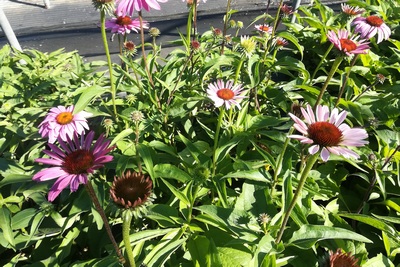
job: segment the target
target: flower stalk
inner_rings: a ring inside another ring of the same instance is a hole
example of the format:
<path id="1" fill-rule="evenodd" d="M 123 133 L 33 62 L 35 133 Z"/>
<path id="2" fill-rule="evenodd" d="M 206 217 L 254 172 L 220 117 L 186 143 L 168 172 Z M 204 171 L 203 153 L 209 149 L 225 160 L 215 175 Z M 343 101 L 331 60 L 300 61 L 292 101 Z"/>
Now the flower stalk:
<path id="1" fill-rule="evenodd" d="M 110 77 L 111 95 L 112 102 L 113 108 L 113 116 L 116 122 L 118 122 L 118 115 L 116 107 L 116 90 L 114 80 L 112 63 L 109 49 L 108 44 L 108 42 L 106 34 L 106 29 L 105 25 L 106 17 L 105 10 L 101 8 L 100 12 L 101 30 L 101 34 L 106 55 L 109 72 Z"/>
<path id="2" fill-rule="evenodd" d="M 310 156 L 307 161 L 306 165 L 302 171 L 298 186 L 296 190 L 292 200 L 288 208 L 284 213 L 285 214 L 279 231 L 277 236 L 275 242 L 278 243 L 281 241 L 286 225 L 293 210 L 301 193 L 309 173 L 312 168 L 317 160 L 319 156 L 319 153 L 315 153 L 314 155 L 310 155 Z"/>
<path id="3" fill-rule="evenodd" d="M 136 267 L 135 259 L 134 258 L 133 249 L 130 242 L 130 229 L 132 218 L 132 213 L 129 209 L 125 209 L 123 213 L 123 218 L 122 231 L 124 246 L 125 244 L 126 255 L 128 259 L 130 266 L 131 267 Z"/>
<path id="4" fill-rule="evenodd" d="M 117 254 L 120 263 L 123 264 L 125 263 L 125 259 L 122 254 L 121 251 L 118 246 L 112 233 L 111 228 L 109 224 L 103 208 L 102 208 L 100 203 L 97 197 L 93 187 L 90 180 L 86 183 L 85 187 L 90 197 L 93 202 L 96 209 L 99 213 L 104 223 L 105 228 L 108 235 Z"/>
<path id="5" fill-rule="evenodd" d="M 330 81 L 337 70 L 343 59 L 343 56 L 340 56 L 336 58 L 327 77 L 325 82 L 322 87 L 316 101 L 314 105 L 314 111 L 316 107 L 317 107 L 321 100 L 323 96 Z"/>

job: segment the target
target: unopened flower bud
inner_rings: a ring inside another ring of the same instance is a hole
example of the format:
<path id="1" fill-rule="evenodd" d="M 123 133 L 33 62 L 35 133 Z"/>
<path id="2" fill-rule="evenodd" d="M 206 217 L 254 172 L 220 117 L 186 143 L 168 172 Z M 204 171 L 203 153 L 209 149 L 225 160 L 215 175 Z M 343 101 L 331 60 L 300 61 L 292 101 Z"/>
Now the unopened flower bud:
<path id="1" fill-rule="evenodd" d="M 161 33 L 159 29 L 155 27 L 151 27 L 149 30 L 149 35 L 152 37 L 158 37 Z"/>

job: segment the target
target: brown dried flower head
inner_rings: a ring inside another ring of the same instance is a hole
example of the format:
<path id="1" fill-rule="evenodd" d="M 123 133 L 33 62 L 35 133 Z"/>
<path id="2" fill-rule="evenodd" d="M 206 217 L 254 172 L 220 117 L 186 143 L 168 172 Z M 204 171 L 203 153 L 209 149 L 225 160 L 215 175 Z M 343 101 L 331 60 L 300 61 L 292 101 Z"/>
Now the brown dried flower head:
<path id="1" fill-rule="evenodd" d="M 119 177 L 115 177 L 112 186 L 110 190 L 110 194 L 113 201 L 118 205 L 123 207 L 127 209 L 134 209 L 138 208 L 147 204 L 149 204 L 145 202 L 151 202 L 150 198 L 152 190 L 152 182 L 149 176 L 147 176 L 139 172 L 132 172 L 128 170 L 123 174 Z"/>
<path id="2" fill-rule="evenodd" d="M 354 256 L 349 253 L 344 252 L 340 249 L 333 253 L 332 251 L 330 251 L 329 266 L 330 267 L 359 267 L 358 263 L 357 265 L 358 260 Z"/>

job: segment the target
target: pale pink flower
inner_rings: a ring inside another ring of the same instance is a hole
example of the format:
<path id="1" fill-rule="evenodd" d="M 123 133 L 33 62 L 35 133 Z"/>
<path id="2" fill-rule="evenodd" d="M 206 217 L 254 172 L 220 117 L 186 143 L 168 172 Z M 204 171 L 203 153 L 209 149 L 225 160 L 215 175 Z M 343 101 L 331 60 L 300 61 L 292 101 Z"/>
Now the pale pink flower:
<path id="1" fill-rule="evenodd" d="M 347 4 L 343 3 L 341 5 L 342 12 L 350 16 L 357 16 L 365 12 L 365 9 L 358 7 L 351 6 Z"/>
<path id="2" fill-rule="evenodd" d="M 343 123 L 347 115 L 346 111 L 339 112 L 337 108 L 334 108 L 330 114 L 328 106 L 317 105 L 315 115 L 311 106 L 307 105 L 306 110 L 301 107 L 301 112 L 304 118 L 305 123 L 299 118 L 291 113 L 289 115 L 295 123 L 294 128 L 304 135 L 290 135 L 289 138 L 294 138 L 305 144 L 311 144 L 312 146 L 308 148 L 309 153 L 313 155 L 320 151 L 322 160 L 327 161 L 332 153 L 336 155 L 341 155 L 347 158 L 359 158 L 358 154 L 348 148 L 350 146 L 359 147 L 369 143 L 365 139 L 369 136 L 365 130 L 366 129 L 356 128 L 350 128 L 350 126 L 345 123 Z"/>
<path id="3" fill-rule="evenodd" d="M 114 148 L 109 146 L 111 141 L 106 140 L 102 134 L 92 147 L 92 143 L 94 136 L 94 132 L 90 131 L 86 138 L 82 134 L 80 138 L 75 134 L 72 140 L 68 137 L 66 144 L 59 136 L 58 141 L 61 148 L 53 144 L 49 143 L 50 150 L 44 150 L 43 152 L 51 158 L 39 158 L 34 161 L 45 164 L 52 165 L 52 167 L 42 170 L 35 174 L 32 179 L 41 182 L 58 178 L 57 179 L 51 188 L 48 195 L 48 200 L 53 201 L 61 192 L 65 188 L 70 187 L 70 191 L 73 192 L 77 190 L 80 184 L 86 184 L 88 180 L 88 175 L 92 173 L 96 170 L 104 166 L 104 163 L 109 162 L 114 158 L 110 155 L 106 155 Z"/>
<path id="4" fill-rule="evenodd" d="M 81 111 L 75 114 L 73 113 L 74 109 L 74 105 L 68 107 L 60 106 L 55 107 L 51 108 L 45 119 L 40 123 L 39 128 L 39 132 L 43 138 L 47 137 L 49 138 L 48 143 L 54 143 L 59 136 L 63 141 L 67 141 L 67 136 L 71 139 L 75 133 L 79 135 L 83 134 L 85 131 L 85 129 L 89 129 L 86 118 L 91 116 L 93 114 L 83 111 Z"/>
<path id="5" fill-rule="evenodd" d="M 255 25 L 255 28 L 259 31 L 265 33 L 271 34 L 273 29 L 274 28 L 266 24 L 261 24 L 259 25 Z"/>
<path id="6" fill-rule="evenodd" d="M 120 15 L 128 15 L 132 16 L 135 11 L 140 11 L 143 9 L 147 10 L 145 11 L 150 11 L 150 8 L 158 10 L 162 9 L 161 8 L 158 2 L 164 3 L 168 1 L 166 0 L 116 0 L 117 8 L 117 14 Z"/>
<path id="7" fill-rule="evenodd" d="M 132 20 L 130 16 L 117 16 L 119 17 L 109 19 L 105 22 L 105 26 L 107 29 L 111 29 L 111 33 L 116 33 L 124 35 L 124 34 L 128 34 L 132 31 L 138 32 L 140 29 L 140 21 L 137 19 Z M 143 22 L 143 28 L 147 30 L 148 26 L 147 22 Z"/>
<path id="8" fill-rule="evenodd" d="M 215 106 L 219 107 L 225 104 L 227 111 L 233 105 L 234 105 L 241 109 L 240 102 L 246 97 L 242 95 L 242 88 L 241 84 L 234 85 L 233 81 L 227 81 L 226 84 L 220 78 L 217 82 L 209 84 L 207 91 L 208 97 L 213 101 Z"/>
<path id="9" fill-rule="evenodd" d="M 350 56 L 353 54 L 366 54 L 368 49 L 369 49 L 369 43 L 368 41 L 363 39 L 359 40 L 357 39 L 360 37 L 350 37 L 350 33 L 346 30 L 342 29 L 339 29 L 337 35 L 334 31 L 330 30 L 327 35 L 329 41 L 333 43 L 338 50 L 342 52 L 348 56 Z"/>
<path id="10" fill-rule="evenodd" d="M 359 17 L 354 19 L 352 23 L 353 26 L 355 26 L 354 31 L 360 33 L 361 37 L 362 38 L 369 39 L 376 35 L 377 34 L 378 35 L 377 39 L 377 43 L 379 43 L 383 41 L 383 40 L 387 40 L 390 36 L 391 32 L 390 28 L 388 27 L 380 17 L 373 15 L 366 17 Z"/>

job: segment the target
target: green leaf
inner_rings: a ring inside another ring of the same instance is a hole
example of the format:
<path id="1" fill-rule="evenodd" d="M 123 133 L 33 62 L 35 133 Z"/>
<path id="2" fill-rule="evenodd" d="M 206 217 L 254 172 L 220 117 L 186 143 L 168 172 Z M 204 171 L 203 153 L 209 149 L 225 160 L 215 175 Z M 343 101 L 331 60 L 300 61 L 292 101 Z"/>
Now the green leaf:
<path id="1" fill-rule="evenodd" d="M 92 100 L 97 97 L 106 92 L 105 88 L 102 87 L 97 85 L 96 85 L 81 89 L 76 92 L 83 91 L 83 92 L 80 96 L 74 107 L 74 113 L 76 113 L 85 109 Z"/>
<path id="2" fill-rule="evenodd" d="M 168 178 L 174 179 L 179 181 L 182 182 L 186 182 L 191 180 L 192 179 L 190 175 L 184 171 L 180 169 L 174 165 L 170 164 L 157 164 L 154 168 L 155 177 Z"/>
<path id="3" fill-rule="evenodd" d="M 14 235 L 12 230 L 11 227 L 12 223 L 11 222 L 11 214 L 9 210 L 6 206 L 2 206 L 1 208 L 0 206 L 0 227 L 2 231 L 2 234 L 5 240 L 13 247 L 15 247 Z"/>
<path id="4" fill-rule="evenodd" d="M 217 163 L 224 159 L 224 158 L 239 142 L 245 138 L 243 135 L 235 135 L 233 138 L 226 143 L 222 144 L 219 144 L 219 145 L 215 152 L 216 162 Z"/>
<path id="5" fill-rule="evenodd" d="M 374 217 L 362 214 L 338 214 L 339 216 L 349 218 L 369 225 L 385 232 L 393 237 L 397 237 L 399 240 L 399 236 L 395 228 L 386 223 L 379 219 L 375 218 Z"/>
<path id="6" fill-rule="evenodd" d="M 388 258 L 381 254 L 379 254 L 373 258 L 369 259 L 364 265 L 363 263 L 363 267 L 378 267 L 376 266 L 383 267 L 393 267 L 395 266 Z"/>
<path id="7" fill-rule="evenodd" d="M 212 267 L 211 264 L 210 259 L 210 255 L 209 251 L 210 247 L 210 241 L 207 237 L 203 236 L 194 236 L 194 237 L 190 239 L 187 243 L 187 247 L 192 259 L 194 266 L 208 267 Z"/>
<path id="8" fill-rule="evenodd" d="M 190 206 L 190 202 L 188 198 L 187 198 L 185 194 L 184 194 L 173 186 L 168 182 L 164 179 L 161 180 L 167 185 L 167 186 L 175 196 L 176 197 L 185 205 L 188 207 Z"/>
<path id="9" fill-rule="evenodd" d="M 300 229 L 294 232 L 292 238 L 288 241 L 288 245 L 292 245 L 300 248 L 301 249 L 308 249 L 312 247 L 315 243 L 322 240 L 333 239 L 346 239 L 353 240 L 366 243 L 372 243 L 372 241 L 365 237 L 352 231 L 346 229 L 321 225 L 302 225 Z"/>
<path id="10" fill-rule="evenodd" d="M 35 216 L 38 211 L 36 209 L 32 208 L 29 208 L 22 210 L 14 215 L 12 218 L 12 230 L 15 230 L 24 228 L 28 226 L 29 226 L 31 219 Z"/>
<path id="11" fill-rule="evenodd" d="M 133 133 L 133 129 L 129 128 L 127 129 L 125 129 L 122 131 L 111 141 L 110 146 L 114 145 L 115 144 L 119 141 L 124 139 L 126 137 Z"/>
<path id="12" fill-rule="evenodd" d="M 236 178 L 249 180 L 262 182 L 266 183 L 270 183 L 271 182 L 268 176 L 267 172 L 262 173 L 261 171 L 264 171 L 264 169 L 260 169 L 258 170 L 248 170 L 240 171 L 229 173 L 222 177 L 221 179 L 228 178 Z"/>
<path id="13" fill-rule="evenodd" d="M 175 231 L 181 228 L 168 228 L 166 229 L 146 230 L 142 230 L 133 234 L 130 235 L 130 242 L 133 243 L 137 243 L 143 241 L 150 240 L 156 238 L 160 236 L 163 236 L 172 231 Z"/>
<path id="14" fill-rule="evenodd" d="M 303 55 L 304 47 L 299 44 L 298 40 L 295 36 L 290 33 L 286 31 L 282 31 L 277 34 L 277 36 L 281 37 L 289 41 L 294 44 L 300 53 L 301 57 L 301 61 L 303 59 Z"/>
<path id="15" fill-rule="evenodd" d="M 146 167 L 147 171 L 154 182 L 155 177 L 156 177 L 153 166 L 153 162 L 150 149 L 149 148 L 149 147 L 143 144 L 138 144 L 137 149 L 137 150 L 141 157 Z"/>

